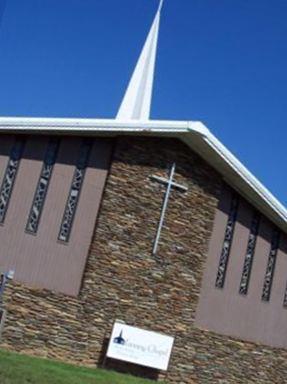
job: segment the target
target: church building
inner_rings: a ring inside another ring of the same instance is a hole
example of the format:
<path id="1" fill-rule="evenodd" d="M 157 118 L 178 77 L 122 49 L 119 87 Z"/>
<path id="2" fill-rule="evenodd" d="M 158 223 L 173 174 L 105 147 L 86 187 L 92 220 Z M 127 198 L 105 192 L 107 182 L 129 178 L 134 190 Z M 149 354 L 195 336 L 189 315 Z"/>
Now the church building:
<path id="1" fill-rule="evenodd" d="M 162 1 L 115 119 L 16 118 L 0 117 L 0 269 L 1 273 L 14 272 L 3 293 L 3 303 L 6 313 L 3 319 L 0 348 L 87 366 L 106 366 L 168 383 L 286 383 L 287 356 L 287 211 L 280 203 L 202 123 L 193 121 L 150 121 L 150 112 Z M 168 372 L 163 372 L 128 364 L 120 364 L 104 357 L 115 320 L 137 327 L 175 337 Z"/>

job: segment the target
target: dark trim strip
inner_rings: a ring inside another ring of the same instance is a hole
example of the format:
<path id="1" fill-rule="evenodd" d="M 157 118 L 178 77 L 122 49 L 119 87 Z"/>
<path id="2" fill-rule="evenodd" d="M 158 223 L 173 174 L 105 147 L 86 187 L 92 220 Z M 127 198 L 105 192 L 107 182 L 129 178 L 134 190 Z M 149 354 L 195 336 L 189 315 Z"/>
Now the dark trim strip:
<path id="1" fill-rule="evenodd" d="M 4 223 L 9 204 L 17 174 L 25 143 L 25 139 L 21 137 L 22 138 L 16 138 L 15 142 L 12 148 L 2 183 L 0 190 L 0 223 L 2 224 Z"/>
<path id="2" fill-rule="evenodd" d="M 65 242 L 69 241 L 70 236 L 75 215 L 80 195 L 81 190 L 83 183 L 88 162 L 93 143 L 90 139 L 85 139 L 82 144 L 80 150 L 79 156 L 73 178 L 63 217 L 58 237 L 58 240 Z"/>
<path id="3" fill-rule="evenodd" d="M 273 232 L 272 236 L 270 249 L 267 266 L 265 275 L 263 288 L 262 295 L 262 300 L 268 302 L 270 299 L 271 292 L 275 268 L 278 249 L 279 245 L 280 237 L 280 233 L 276 228 Z"/>
<path id="4" fill-rule="evenodd" d="M 251 224 L 247 247 L 244 263 L 239 290 L 239 293 L 243 295 L 247 295 L 250 278 L 253 262 L 256 245 L 259 228 L 260 222 L 260 215 L 258 212 L 254 212 Z"/>
<path id="5" fill-rule="evenodd" d="M 37 233 L 40 220 L 49 186 L 57 156 L 60 142 L 60 139 L 56 138 L 51 138 L 48 144 L 44 159 L 44 161 L 39 179 L 33 201 L 30 211 L 26 227 L 26 232 L 33 234 Z"/>
<path id="6" fill-rule="evenodd" d="M 221 254 L 219 262 L 218 270 L 215 284 L 216 288 L 223 288 L 228 264 L 229 258 L 233 237 L 235 225 L 237 217 L 239 202 L 238 195 L 234 193 L 232 197 L 230 206 L 229 215 L 226 227 L 224 240 Z"/>
<path id="7" fill-rule="evenodd" d="M 284 297 L 283 304 L 284 309 L 285 308 L 287 308 L 287 283 L 286 285 Z"/>

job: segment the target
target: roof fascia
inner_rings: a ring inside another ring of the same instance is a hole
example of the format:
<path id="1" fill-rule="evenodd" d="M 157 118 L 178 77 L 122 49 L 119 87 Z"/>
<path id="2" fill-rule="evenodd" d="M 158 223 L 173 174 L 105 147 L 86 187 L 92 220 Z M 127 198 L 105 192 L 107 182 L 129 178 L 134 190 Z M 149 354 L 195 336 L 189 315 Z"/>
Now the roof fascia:
<path id="1" fill-rule="evenodd" d="M 239 186 L 238 190 L 256 207 L 263 212 L 284 231 L 287 232 L 287 210 L 261 182 L 225 147 L 208 129 L 203 137 L 203 139 L 212 150 L 216 152 L 223 161 L 234 173 L 238 179 L 237 181 L 233 177 L 231 182 L 229 175 L 223 175 L 227 182 L 233 186 Z M 251 197 L 251 190 L 254 192 Z M 240 179 L 244 182 L 239 182 Z M 269 213 L 267 211 L 269 207 Z M 276 219 L 276 215 L 279 217 Z"/>
<path id="2" fill-rule="evenodd" d="M 110 135 L 115 136 L 121 134 L 132 134 L 171 135 L 183 140 L 194 150 L 219 171 L 229 184 L 234 187 L 256 207 L 280 227 L 283 231 L 287 233 L 287 210 L 259 180 L 226 148 L 209 130 L 205 125 L 200 122 L 194 121 L 166 121 L 162 120 L 134 121 L 123 121 L 111 119 L 44 118 L 0 117 L 0 132 L 5 133 L 24 133 L 69 134 L 73 135 L 78 134 L 86 134 L 90 135 L 99 134 Z M 206 145 L 208 148 L 208 153 L 206 152 Z"/>
<path id="3" fill-rule="evenodd" d="M 67 133 L 72 133 L 76 131 L 99 132 L 115 132 L 119 133 L 124 132 L 167 132 L 175 133 L 180 132 L 188 132 L 191 130 L 195 132 L 203 133 L 207 131 L 207 129 L 201 122 L 193 121 L 167 121 L 155 120 L 139 121 L 107 119 L 84 119 L 62 118 L 33 118 L 11 117 L 0 117 L 0 132 L 27 131 L 39 131 L 39 129 L 46 131 L 56 131 L 60 129 L 61 133 L 64 129 Z"/>

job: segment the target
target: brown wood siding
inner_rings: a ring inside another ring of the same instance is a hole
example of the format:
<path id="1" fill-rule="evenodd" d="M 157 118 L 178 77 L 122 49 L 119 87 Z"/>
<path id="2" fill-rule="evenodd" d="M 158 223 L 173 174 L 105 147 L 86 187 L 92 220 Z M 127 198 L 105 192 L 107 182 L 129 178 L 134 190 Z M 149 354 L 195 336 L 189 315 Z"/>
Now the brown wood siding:
<path id="1" fill-rule="evenodd" d="M 271 237 L 274 226 L 264 218 L 261 219 L 249 285 L 248 294 L 244 296 L 238 293 L 253 212 L 253 208 L 241 199 L 238 214 L 225 282 L 223 290 L 215 288 L 215 277 L 217 272 L 224 236 L 230 202 L 230 190 L 225 189 L 218 207 L 202 284 L 201 293 L 196 316 L 196 325 L 200 328 L 250 341 L 261 343 L 276 347 L 287 347 L 287 335 L 286 331 L 287 317 L 287 310 L 283 306 L 283 302 L 287 276 L 287 269 L 286 236 L 282 235 L 276 263 L 271 294 L 269 303 L 261 300 L 264 280 L 270 248 Z"/>
<path id="2" fill-rule="evenodd" d="M 0 227 L 0 270 L 14 269 L 16 280 L 30 285 L 34 287 L 45 288 L 71 295 L 77 295 L 79 290 L 99 207 L 108 169 L 111 149 L 111 142 L 104 139 L 94 140 L 93 146 L 73 224 L 70 240 L 67 244 L 58 241 L 58 235 L 74 172 L 79 150 L 82 140 L 78 138 L 62 138 L 58 156 L 53 172 L 48 191 L 37 234 L 33 235 L 25 232 L 28 217 L 39 178 L 48 141 L 46 137 L 30 137 L 27 141 L 17 176 L 4 225 Z M 2 163 L 6 163 L 10 154 L 0 157 L 0 173 L 3 177 Z M 6 145 L 0 145 L 0 151 L 5 152 Z"/>

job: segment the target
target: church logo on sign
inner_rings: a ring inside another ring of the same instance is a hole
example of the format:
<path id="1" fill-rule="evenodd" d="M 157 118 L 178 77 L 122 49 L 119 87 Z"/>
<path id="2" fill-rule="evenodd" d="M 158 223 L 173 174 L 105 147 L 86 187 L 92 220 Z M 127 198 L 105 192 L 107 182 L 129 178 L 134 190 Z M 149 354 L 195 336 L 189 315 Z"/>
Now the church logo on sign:
<path id="1" fill-rule="evenodd" d="M 119 335 L 113 339 L 113 343 L 119 345 L 119 346 L 123 346 L 126 352 L 130 351 L 131 354 L 133 351 L 140 351 L 144 353 L 152 354 L 160 356 L 164 356 L 168 355 L 169 350 L 165 349 L 164 350 L 159 348 L 154 344 L 149 344 L 145 345 L 138 343 L 133 342 L 123 338 L 123 331 L 121 331 Z"/>
<path id="2" fill-rule="evenodd" d="M 107 357 L 142 365 L 153 368 L 166 370 L 169 362 L 172 347 L 174 339 L 171 337 L 156 333 L 147 331 L 120 323 L 115 323 L 112 333 L 107 353 Z"/>
<path id="3" fill-rule="evenodd" d="M 123 345 L 125 345 L 126 341 L 122 336 L 123 335 L 123 331 L 121 331 L 119 336 L 114 338 L 113 342 L 116 344 Z"/>

